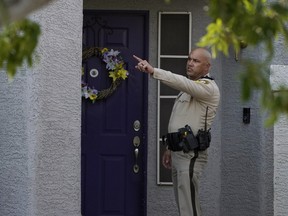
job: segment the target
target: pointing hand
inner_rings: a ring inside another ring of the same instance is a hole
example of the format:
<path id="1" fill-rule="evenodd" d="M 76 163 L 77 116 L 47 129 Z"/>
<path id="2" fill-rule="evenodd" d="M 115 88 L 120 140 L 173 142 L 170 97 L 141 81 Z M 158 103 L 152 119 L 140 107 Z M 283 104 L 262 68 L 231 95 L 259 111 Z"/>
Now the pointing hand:
<path id="1" fill-rule="evenodd" d="M 155 73 L 154 72 L 154 68 L 145 60 L 142 60 L 142 59 L 134 55 L 133 56 L 138 62 L 138 64 L 134 67 L 140 71 L 145 72 L 151 74 Z"/>

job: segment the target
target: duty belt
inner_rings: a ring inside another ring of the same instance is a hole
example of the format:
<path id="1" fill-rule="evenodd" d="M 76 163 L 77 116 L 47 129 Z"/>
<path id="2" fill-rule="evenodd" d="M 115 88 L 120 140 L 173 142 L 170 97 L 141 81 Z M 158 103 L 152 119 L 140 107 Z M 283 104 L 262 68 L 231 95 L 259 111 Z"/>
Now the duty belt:
<path id="1" fill-rule="evenodd" d="M 193 132 L 190 127 L 190 126 L 187 125 L 183 128 L 178 129 L 178 132 L 170 133 L 169 133 L 165 136 L 162 137 L 163 144 L 168 146 L 168 148 L 172 151 L 182 151 L 186 153 L 190 151 L 194 151 L 195 150 L 199 151 L 203 151 L 207 149 L 210 145 L 211 137 L 210 128 L 207 132 L 206 127 L 205 130 L 198 130 L 198 132 L 196 136 L 194 136 Z"/>

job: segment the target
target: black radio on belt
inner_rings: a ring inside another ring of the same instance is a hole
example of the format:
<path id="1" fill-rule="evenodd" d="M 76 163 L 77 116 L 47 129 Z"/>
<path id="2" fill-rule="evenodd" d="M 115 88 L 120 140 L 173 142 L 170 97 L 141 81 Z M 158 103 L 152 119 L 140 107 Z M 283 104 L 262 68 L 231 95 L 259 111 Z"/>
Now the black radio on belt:
<path id="1" fill-rule="evenodd" d="M 203 131 L 203 129 L 198 130 L 198 132 L 196 137 L 198 141 L 199 145 L 199 151 L 202 151 L 207 149 L 210 145 L 211 139 L 211 135 L 210 130 L 211 129 L 207 130 L 207 120 L 208 110 L 208 106 L 206 109 L 205 123 L 205 127 Z"/>
<path id="2" fill-rule="evenodd" d="M 201 129 L 202 130 L 199 130 L 196 137 L 199 145 L 198 150 L 201 151 L 205 150 L 210 146 L 211 136 L 210 130 L 206 131 Z"/>

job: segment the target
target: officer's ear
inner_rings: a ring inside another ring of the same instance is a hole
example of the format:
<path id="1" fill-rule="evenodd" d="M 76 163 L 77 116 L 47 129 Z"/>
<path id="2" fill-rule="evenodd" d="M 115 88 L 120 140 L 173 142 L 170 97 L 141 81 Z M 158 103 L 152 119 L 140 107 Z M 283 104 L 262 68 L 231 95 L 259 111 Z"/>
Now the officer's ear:
<path id="1" fill-rule="evenodd" d="M 208 61 L 206 64 L 207 71 L 208 73 L 211 67 L 211 65 Z"/>

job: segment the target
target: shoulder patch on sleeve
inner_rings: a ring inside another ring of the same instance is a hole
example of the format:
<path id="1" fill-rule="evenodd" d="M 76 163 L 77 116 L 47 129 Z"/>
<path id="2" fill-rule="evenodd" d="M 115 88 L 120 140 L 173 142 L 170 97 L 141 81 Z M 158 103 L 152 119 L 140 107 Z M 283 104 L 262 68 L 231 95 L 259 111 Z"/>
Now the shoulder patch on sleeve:
<path id="1" fill-rule="evenodd" d="M 211 83 L 207 80 L 196 80 L 195 82 L 198 83 L 207 84 Z"/>

